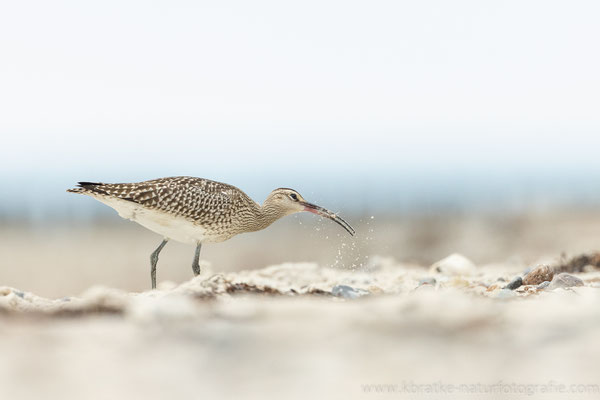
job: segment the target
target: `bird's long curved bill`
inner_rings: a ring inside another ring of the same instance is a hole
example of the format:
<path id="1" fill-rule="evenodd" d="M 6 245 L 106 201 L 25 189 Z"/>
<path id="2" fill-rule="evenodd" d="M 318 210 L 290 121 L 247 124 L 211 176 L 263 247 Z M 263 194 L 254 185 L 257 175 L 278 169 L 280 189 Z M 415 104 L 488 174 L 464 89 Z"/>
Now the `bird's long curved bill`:
<path id="1" fill-rule="evenodd" d="M 344 220 L 336 214 L 322 207 L 306 202 L 302 202 L 302 204 L 305 208 L 304 210 L 318 215 L 332 220 L 344 228 L 351 236 L 355 236 L 355 230 Z"/>

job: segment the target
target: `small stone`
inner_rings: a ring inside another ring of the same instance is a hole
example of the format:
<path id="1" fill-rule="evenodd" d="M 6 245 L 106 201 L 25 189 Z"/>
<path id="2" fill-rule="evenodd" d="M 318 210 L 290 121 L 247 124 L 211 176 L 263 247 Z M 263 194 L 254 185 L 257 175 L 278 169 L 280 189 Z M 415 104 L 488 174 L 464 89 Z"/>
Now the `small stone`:
<path id="1" fill-rule="evenodd" d="M 522 278 L 519 276 L 518 276 L 512 280 L 509 284 L 505 286 L 505 289 L 514 290 L 521 286 L 522 286 L 523 282 Z"/>
<path id="2" fill-rule="evenodd" d="M 413 290 L 420 292 L 429 291 L 435 291 L 435 287 L 433 285 L 427 284 L 423 284 L 425 285 L 420 285 Z"/>
<path id="3" fill-rule="evenodd" d="M 545 281 L 536 286 L 536 288 L 539 290 L 543 290 L 547 288 L 550 284 L 550 281 Z"/>
<path id="4" fill-rule="evenodd" d="M 431 277 L 427 277 L 420 280 L 419 281 L 419 286 L 426 285 L 430 285 L 434 286 L 436 283 L 437 282 L 435 278 Z"/>
<path id="5" fill-rule="evenodd" d="M 476 272 L 476 268 L 475 264 L 465 257 L 459 254 L 455 253 L 433 264 L 430 268 L 431 273 L 439 273 L 447 275 L 453 275 L 457 276 L 466 275 L 471 275 Z"/>
<path id="6" fill-rule="evenodd" d="M 579 278 L 575 276 L 565 273 L 560 273 L 562 274 L 555 275 L 548 287 L 549 291 L 550 290 L 558 288 L 566 288 L 580 286 L 584 286 L 584 282 Z"/>
<path id="7" fill-rule="evenodd" d="M 346 285 L 337 285 L 333 287 L 331 292 L 334 296 L 349 299 L 355 299 L 363 296 L 369 294 L 369 292 L 365 290 L 359 289 L 354 288 Z"/>
<path id="8" fill-rule="evenodd" d="M 554 274 L 553 270 L 547 265 L 541 265 L 528 272 L 525 276 L 522 281 L 523 285 L 537 285 L 543 282 L 548 281 L 552 281 Z"/>

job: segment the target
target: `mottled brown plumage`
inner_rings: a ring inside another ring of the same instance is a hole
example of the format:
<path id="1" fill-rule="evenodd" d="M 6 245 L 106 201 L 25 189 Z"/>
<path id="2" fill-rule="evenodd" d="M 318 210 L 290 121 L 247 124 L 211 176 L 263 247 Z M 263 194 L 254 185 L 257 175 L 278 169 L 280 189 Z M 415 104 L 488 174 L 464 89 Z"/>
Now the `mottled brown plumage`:
<path id="1" fill-rule="evenodd" d="M 123 183 L 111 184 L 87 182 L 79 182 L 79 187 L 67 191 L 88 195 L 112 207 L 124 218 L 134 221 L 164 237 L 164 241 L 151 256 L 152 270 L 152 283 L 155 288 L 155 270 L 159 252 L 169 239 L 197 245 L 196 254 L 193 265 L 195 274 L 199 273 L 198 259 L 201 244 L 207 242 L 218 242 L 226 240 L 240 233 L 257 231 L 265 228 L 281 217 L 297 212 L 308 211 L 331 219 L 342 226 L 353 236 L 354 231 L 344 220 L 328 210 L 305 201 L 300 194 L 292 189 L 282 188 L 273 190 L 261 206 L 239 189 L 234 186 L 206 179 L 190 177 L 170 177 L 135 183 Z"/>
<path id="2" fill-rule="evenodd" d="M 230 185 L 205 179 L 190 177 L 170 177 L 135 183 L 121 183 L 111 184 L 80 182 L 80 187 L 68 191 L 92 195 L 98 198 L 114 198 L 139 204 L 145 208 L 165 213 L 175 218 L 182 218 L 204 229 L 206 238 L 210 242 L 227 240 L 232 236 L 243 231 L 244 227 L 243 221 L 254 221 L 257 217 L 260 206 L 242 191 Z"/>

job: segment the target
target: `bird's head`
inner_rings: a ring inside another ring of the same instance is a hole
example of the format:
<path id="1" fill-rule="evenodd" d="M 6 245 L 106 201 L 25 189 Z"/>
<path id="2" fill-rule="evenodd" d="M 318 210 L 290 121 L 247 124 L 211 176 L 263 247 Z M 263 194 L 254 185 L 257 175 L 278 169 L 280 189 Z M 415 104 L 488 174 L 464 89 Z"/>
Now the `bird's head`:
<path id="1" fill-rule="evenodd" d="M 305 211 L 330 219 L 340 225 L 352 236 L 355 234 L 355 230 L 345 221 L 340 217 L 334 213 L 324 208 L 308 202 L 295 190 L 287 188 L 278 188 L 271 192 L 263 204 L 263 208 L 272 210 L 274 212 L 281 213 L 283 216 Z"/>

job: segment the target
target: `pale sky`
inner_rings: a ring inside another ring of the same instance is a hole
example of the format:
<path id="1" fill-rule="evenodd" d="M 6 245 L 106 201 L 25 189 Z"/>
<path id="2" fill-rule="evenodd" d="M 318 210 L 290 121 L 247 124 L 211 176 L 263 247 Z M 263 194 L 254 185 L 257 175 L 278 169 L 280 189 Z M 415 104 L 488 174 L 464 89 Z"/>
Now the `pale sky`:
<path id="1" fill-rule="evenodd" d="M 232 1 L 119 1 L 92 2 L 70 1 L 13 1 L 0 4 L 0 167 L 0 180 L 18 177 L 131 180 L 178 174 L 224 179 L 251 175 L 286 177 L 327 182 L 333 177 L 358 172 L 365 178 L 395 180 L 412 173 L 444 173 L 488 170 L 521 174 L 525 171 L 599 171 L 598 150 L 600 143 L 600 3 L 593 1 Z"/>

